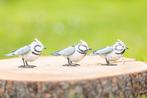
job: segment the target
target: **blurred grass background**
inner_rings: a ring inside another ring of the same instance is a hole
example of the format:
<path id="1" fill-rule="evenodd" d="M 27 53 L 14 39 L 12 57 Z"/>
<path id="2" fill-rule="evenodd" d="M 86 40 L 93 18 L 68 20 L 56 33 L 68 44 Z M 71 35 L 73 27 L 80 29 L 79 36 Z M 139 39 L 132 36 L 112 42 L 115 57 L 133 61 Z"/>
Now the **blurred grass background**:
<path id="1" fill-rule="evenodd" d="M 43 53 L 45 55 L 50 55 L 50 53 L 54 51 L 76 43 L 81 39 L 85 40 L 93 49 L 98 49 L 114 43 L 118 39 L 120 39 L 126 43 L 129 49 L 125 54 L 126 57 L 136 58 L 137 60 L 147 61 L 147 30 L 147 0 L 0 0 L 0 57 L 5 59 L 4 55 L 12 50 L 14 50 L 31 42 L 34 38 L 38 38 L 44 43 L 47 48 Z"/>

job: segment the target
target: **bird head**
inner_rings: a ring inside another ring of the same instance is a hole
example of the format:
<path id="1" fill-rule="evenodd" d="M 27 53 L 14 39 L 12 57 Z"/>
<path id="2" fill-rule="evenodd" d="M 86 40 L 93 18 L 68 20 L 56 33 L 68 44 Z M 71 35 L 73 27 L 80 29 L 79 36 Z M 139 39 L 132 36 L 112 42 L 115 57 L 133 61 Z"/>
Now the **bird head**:
<path id="1" fill-rule="evenodd" d="M 120 40 L 118 40 L 113 46 L 114 51 L 116 51 L 116 53 L 121 54 L 123 54 L 124 53 L 126 49 L 128 49 L 124 42 Z"/>
<path id="2" fill-rule="evenodd" d="M 39 41 L 36 37 L 33 42 L 32 42 L 30 46 L 31 46 L 32 49 L 36 52 L 42 52 L 43 50 L 44 49 L 45 49 L 44 45 L 40 42 L 42 41 Z"/>
<path id="3" fill-rule="evenodd" d="M 82 53 L 86 53 L 90 50 L 92 49 L 90 48 L 89 47 L 88 45 L 85 41 L 81 40 L 79 41 L 81 42 L 76 45 L 76 49 Z"/>

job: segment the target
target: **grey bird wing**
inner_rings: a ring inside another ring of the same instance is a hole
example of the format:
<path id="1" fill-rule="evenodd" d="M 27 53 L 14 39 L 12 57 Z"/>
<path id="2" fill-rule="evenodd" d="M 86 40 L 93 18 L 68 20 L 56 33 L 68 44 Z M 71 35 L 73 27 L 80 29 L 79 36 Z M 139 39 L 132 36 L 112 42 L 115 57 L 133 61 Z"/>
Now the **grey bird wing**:
<path id="1" fill-rule="evenodd" d="M 105 55 L 111 53 L 113 51 L 113 47 L 111 46 L 106 47 L 104 48 L 93 52 L 93 54 L 98 55 Z"/>
<path id="2" fill-rule="evenodd" d="M 21 55 L 24 55 L 31 51 L 31 50 L 30 46 L 25 46 L 21 48 L 11 52 L 11 53 L 5 55 L 8 56 Z"/>
<path id="3" fill-rule="evenodd" d="M 57 56 L 68 56 L 72 55 L 75 51 L 75 47 L 70 46 L 70 47 L 65 48 L 65 49 L 54 52 L 52 55 Z"/>

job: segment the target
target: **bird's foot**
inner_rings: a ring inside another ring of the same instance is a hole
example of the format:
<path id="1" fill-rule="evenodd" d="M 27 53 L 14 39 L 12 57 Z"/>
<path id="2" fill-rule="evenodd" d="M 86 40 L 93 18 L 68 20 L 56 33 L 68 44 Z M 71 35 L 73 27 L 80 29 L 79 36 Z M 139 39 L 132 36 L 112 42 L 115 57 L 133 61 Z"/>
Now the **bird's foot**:
<path id="1" fill-rule="evenodd" d="M 71 66 L 69 64 L 65 64 L 62 66 Z"/>
<path id="2" fill-rule="evenodd" d="M 32 65 L 28 65 L 26 66 L 22 65 L 18 67 L 21 68 L 33 68 L 38 66 Z"/>
<path id="3" fill-rule="evenodd" d="M 80 64 L 65 64 L 62 66 L 80 66 Z"/>
<path id="4" fill-rule="evenodd" d="M 102 64 L 100 65 L 109 66 L 117 66 L 117 64 Z"/>
<path id="5" fill-rule="evenodd" d="M 80 66 L 80 64 L 72 64 L 72 66 Z"/>

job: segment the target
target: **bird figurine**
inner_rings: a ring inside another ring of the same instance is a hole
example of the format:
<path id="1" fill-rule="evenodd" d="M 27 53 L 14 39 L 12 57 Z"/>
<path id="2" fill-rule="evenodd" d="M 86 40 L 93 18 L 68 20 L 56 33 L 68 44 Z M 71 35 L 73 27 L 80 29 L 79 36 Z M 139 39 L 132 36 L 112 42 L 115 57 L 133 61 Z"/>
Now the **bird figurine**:
<path id="1" fill-rule="evenodd" d="M 89 48 L 87 43 L 85 41 L 81 40 L 80 39 L 80 43 L 76 44 L 77 45 L 70 46 L 62 50 L 57 51 L 53 53 L 52 54 L 52 55 L 57 56 L 65 56 L 63 57 L 67 58 L 68 62 L 68 64 L 63 65 L 65 66 L 79 66 L 79 64 L 73 64 L 73 61 L 75 63 L 83 59 L 86 55 L 89 50 L 91 50 L 91 48 Z"/>
<path id="2" fill-rule="evenodd" d="M 116 65 L 114 64 L 110 64 L 110 61 L 115 61 L 121 58 L 123 58 L 123 54 L 125 53 L 126 49 L 128 49 L 126 45 L 125 45 L 123 41 L 119 40 L 114 44 L 115 45 L 105 47 L 105 48 L 98 50 L 97 50 L 93 52 L 94 55 L 98 55 L 104 58 L 107 64 L 104 65 Z"/>
<path id="3" fill-rule="evenodd" d="M 42 49 L 45 49 L 44 45 L 36 38 L 37 39 L 33 39 L 35 40 L 30 44 L 16 50 L 11 52 L 11 53 L 5 55 L 8 56 L 21 56 L 22 57 L 23 65 L 22 65 L 18 67 L 25 68 L 30 68 L 37 67 L 33 65 L 29 65 L 28 62 L 30 62 L 35 61 L 38 57 L 39 59 L 39 55 L 40 56 L 42 51 L 44 50 Z"/>

